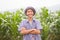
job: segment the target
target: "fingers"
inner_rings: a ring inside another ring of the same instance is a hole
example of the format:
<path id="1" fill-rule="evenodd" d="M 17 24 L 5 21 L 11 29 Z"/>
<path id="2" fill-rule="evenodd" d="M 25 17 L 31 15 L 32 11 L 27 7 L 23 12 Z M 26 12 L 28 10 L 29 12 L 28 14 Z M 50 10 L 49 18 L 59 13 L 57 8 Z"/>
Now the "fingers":
<path id="1" fill-rule="evenodd" d="M 32 29 L 30 30 L 35 31 L 37 29 Z"/>

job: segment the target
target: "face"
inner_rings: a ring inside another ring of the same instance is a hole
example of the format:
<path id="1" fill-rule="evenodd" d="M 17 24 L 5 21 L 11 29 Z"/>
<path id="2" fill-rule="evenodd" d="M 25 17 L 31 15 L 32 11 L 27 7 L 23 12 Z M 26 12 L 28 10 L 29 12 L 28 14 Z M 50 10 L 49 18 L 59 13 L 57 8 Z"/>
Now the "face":
<path id="1" fill-rule="evenodd" d="M 30 9 L 26 11 L 28 12 L 26 13 L 28 17 L 32 18 L 34 14 L 32 10 Z"/>

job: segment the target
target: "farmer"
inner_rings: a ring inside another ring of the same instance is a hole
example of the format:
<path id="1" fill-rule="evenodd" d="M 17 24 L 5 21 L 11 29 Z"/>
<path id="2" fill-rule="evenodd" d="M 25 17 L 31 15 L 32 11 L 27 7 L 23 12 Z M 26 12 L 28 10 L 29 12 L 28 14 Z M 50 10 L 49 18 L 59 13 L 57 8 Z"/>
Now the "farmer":
<path id="1" fill-rule="evenodd" d="M 23 40 L 41 40 L 41 34 L 40 36 L 42 28 L 42 27 L 40 23 L 40 22 L 35 19 L 33 19 L 33 15 L 34 16 L 36 12 L 34 8 L 32 7 L 27 7 L 25 10 L 25 14 L 27 17 L 27 19 L 22 21 L 20 24 L 19 28 L 17 29 L 19 30 L 22 35 L 23 33 Z"/>

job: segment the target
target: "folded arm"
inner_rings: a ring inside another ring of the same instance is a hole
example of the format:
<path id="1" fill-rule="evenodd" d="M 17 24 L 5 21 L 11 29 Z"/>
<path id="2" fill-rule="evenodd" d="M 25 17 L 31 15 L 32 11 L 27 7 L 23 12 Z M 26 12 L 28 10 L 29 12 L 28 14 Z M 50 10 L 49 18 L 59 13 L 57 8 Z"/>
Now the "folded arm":
<path id="1" fill-rule="evenodd" d="M 24 35 L 24 34 L 28 34 L 33 30 L 26 30 L 26 28 L 22 27 L 24 28 L 22 28 L 20 33 Z"/>
<path id="2" fill-rule="evenodd" d="M 40 34 L 41 33 L 40 30 L 36 29 L 25 30 L 27 29 L 23 27 L 24 28 L 22 28 L 20 33 L 23 34 Z"/>
<path id="3" fill-rule="evenodd" d="M 41 31 L 37 29 L 33 29 L 33 31 L 29 33 L 32 34 L 41 34 Z"/>

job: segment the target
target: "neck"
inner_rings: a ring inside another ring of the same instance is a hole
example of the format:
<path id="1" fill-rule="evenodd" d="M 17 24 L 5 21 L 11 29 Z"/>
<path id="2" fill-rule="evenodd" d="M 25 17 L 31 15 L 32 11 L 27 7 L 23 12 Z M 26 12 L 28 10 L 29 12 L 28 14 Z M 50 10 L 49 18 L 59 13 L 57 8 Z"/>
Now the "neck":
<path id="1" fill-rule="evenodd" d="M 32 18 L 28 18 L 28 21 L 32 21 L 34 19 Z"/>

